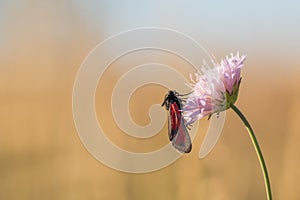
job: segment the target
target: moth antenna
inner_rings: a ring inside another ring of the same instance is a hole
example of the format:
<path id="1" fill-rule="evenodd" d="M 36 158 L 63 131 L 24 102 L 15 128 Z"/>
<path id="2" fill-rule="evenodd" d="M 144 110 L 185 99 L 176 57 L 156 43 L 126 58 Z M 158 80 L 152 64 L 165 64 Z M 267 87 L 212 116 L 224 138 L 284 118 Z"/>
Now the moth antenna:
<path id="1" fill-rule="evenodd" d="M 193 93 L 195 91 L 191 91 L 191 92 L 183 94 L 180 94 L 176 95 L 181 97 L 182 96 L 186 96 Z"/>

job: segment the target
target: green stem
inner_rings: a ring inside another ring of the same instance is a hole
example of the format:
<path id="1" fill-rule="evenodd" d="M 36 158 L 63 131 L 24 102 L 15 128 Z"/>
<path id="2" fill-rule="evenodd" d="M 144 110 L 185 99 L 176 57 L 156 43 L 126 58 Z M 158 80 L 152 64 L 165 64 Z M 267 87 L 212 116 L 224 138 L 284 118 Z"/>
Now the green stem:
<path id="1" fill-rule="evenodd" d="M 248 131 L 257 154 L 262 170 L 264 176 L 264 180 L 266 189 L 267 197 L 268 200 L 272 200 L 272 196 L 270 182 L 266 165 L 261 151 L 260 147 L 253 130 L 251 127 L 251 126 L 245 117 L 241 112 L 236 106 L 232 104 L 231 107 L 241 119 L 244 123 Z"/>

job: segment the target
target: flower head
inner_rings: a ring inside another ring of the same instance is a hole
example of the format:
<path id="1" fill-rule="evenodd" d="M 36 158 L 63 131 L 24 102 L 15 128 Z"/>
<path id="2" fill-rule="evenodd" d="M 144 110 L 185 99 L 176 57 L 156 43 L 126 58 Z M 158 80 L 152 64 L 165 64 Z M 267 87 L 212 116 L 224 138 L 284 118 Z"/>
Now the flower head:
<path id="1" fill-rule="evenodd" d="M 239 83 L 241 78 L 240 77 L 241 68 L 243 67 L 243 63 L 246 57 L 245 55 L 239 56 L 239 53 L 236 53 L 238 54 L 234 56 L 232 53 L 230 59 L 227 55 L 226 59 L 224 59 L 222 60 L 218 69 L 219 69 L 219 73 L 221 74 L 221 78 L 228 93 L 231 94 L 235 91 L 232 90 L 236 89 L 235 86 L 238 86 Z"/>
<path id="2" fill-rule="evenodd" d="M 220 64 L 214 63 L 216 65 L 211 69 L 206 63 L 201 70 L 202 74 L 195 73 L 195 78 L 191 78 L 192 83 L 188 85 L 194 90 L 188 97 L 187 101 L 183 107 L 183 112 L 188 124 L 190 124 L 206 116 L 210 116 L 215 113 L 218 113 L 227 109 L 236 101 L 238 95 L 238 91 L 241 79 L 240 74 L 241 69 L 243 66 L 243 61 L 245 60 L 245 56 L 241 56 L 241 58 L 238 53 L 234 56 L 232 53 L 230 58 L 228 57 L 222 60 Z"/>

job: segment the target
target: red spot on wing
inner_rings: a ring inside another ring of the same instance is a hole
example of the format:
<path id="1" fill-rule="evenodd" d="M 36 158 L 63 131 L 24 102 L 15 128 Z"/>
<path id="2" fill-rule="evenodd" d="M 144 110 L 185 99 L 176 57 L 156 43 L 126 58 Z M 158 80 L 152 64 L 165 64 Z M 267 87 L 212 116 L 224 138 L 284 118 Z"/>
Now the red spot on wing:
<path id="1" fill-rule="evenodd" d="M 177 131 L 180 125 L 181 121 L 181 111 L 180 113 L 179 108 L 177 104 L 178 103 L 174 103 L 170 104 L 169 113 L 170 111 L 170 122 L 171 127 L 170 127 L 172 131 Z"/>

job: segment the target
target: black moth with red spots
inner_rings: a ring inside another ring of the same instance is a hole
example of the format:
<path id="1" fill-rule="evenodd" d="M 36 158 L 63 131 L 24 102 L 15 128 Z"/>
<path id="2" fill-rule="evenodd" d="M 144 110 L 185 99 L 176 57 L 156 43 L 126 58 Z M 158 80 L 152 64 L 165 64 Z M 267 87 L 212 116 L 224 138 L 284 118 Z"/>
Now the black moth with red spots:
<path id="1" fill-rule="evenodd" d="M 168 132 L 169 138 L 172 143 L 172 144 L 179 152 L 184 153 L 188 153 L 192 150 L 192 145 L 190 137 L 182 115 L 182 101 L 179 94 L 175 91 L 169 91 L 166 95 L 162 105 L 163 106 L 169 111 L 168 116 Z"/>

